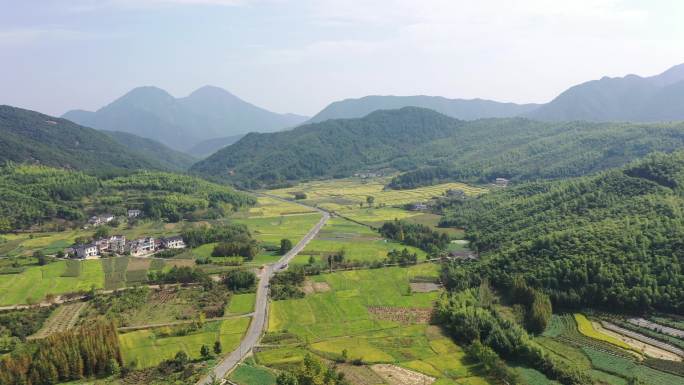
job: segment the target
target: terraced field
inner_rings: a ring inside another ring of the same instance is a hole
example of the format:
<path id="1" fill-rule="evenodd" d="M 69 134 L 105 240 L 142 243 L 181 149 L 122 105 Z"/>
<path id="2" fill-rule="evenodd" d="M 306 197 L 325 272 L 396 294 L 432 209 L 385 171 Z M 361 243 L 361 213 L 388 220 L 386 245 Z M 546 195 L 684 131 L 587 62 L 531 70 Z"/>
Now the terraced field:
<path id="1" fill-rule="evenodd" d="M 653 369 L 658 365 L 669 368 L 678 364 L 667 361 L 649 359 L 645 361 L 627 345 L 628 350 L 617 346 L 625 343 L 602 333 L 593 327 L 591 321 L 581 315 L 566 315 L 554 315 L 549 326 L 542 336 L 536 337 L 535 341 L 556 357 L 575 367 L 579 370 L 588 374 L 596 381 L 614 385 L 624 385 L 632 377 L 639 378 L 647 384 L 684 384 L 684 378 L 661 370 Z M 582 332 L 577 328 L 580 324 L 582 328 Z"/>
<path id="2" fill-rule="evenodd" d="M 88 304 L 87 302 L 77 302 L 73 303 L 60 305 L 57 309 L 53 311 L 49 318 L 45 322 L 42 327 L 37 333 L 30 337 L 32 339 L 39 339 L 44 338 L 52 334 L 69 330 L 76 325 L 79 315 Z"/>

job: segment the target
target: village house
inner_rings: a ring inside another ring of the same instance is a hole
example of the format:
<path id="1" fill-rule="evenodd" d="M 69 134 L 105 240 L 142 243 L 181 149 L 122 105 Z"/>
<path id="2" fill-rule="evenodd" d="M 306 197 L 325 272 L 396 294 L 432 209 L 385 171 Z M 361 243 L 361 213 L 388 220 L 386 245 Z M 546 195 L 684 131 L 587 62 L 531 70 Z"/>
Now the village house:
<path id="1" fill-rule="evenodd" d="M 448 253 L 448 258 L 451 259 L 465 261 L 473 261 L 478 259 L 479 257 L 477 253 L 470 251 L 452 251 Z"/>
<path id="2" fill-rule="evenodd" d="M 103 215 L 97 216 L 93 216 L 89 219 L 88 223 L 93 226 L 99 226 L 110 222 L 114 220 L 115 216 L 111 214 L 105 214 Z"/>
<path id="3" fill-rule="evenodd" d="M 89 243 L 87 244 L 83 244 L 77 245 L 73 248 L 75 252 L 77 258 L 83 259 L 95 257 L 99 256 L 99 252 L 97 244 L 93 243 Z"/>
<path id="4" fill-rule="evenodd" d="M 186 246 L 181 236 L 173 236 L 171 237 L 163 238 L 162 241 L 162 246 L 167 249 L 176 249 L 185 248 Z"/>
<path id="5" fill-rule="evenodd" d="M 460 198 L 465 198 L 465 191 L 464 191 L 460 189 L 449 189 L 446 191 L 446 195 L 447 197 Z"/>
<path id="6" fill-rule="evenodd" d="M 142 214 L 141 210 L 135 209 L 129 209 L 127 212 L 128 219 L 129 218 L 134 218 L 138 217 Z"/>
<path id="7" fill-rule="evenodd" d="M 414 203 L 410 206 L 410 210 L 413 211 L 419 211 L 428 210 L 428 205 L 424 203 Z"/>
<path id="8" fill-rule="evenodd" d="M 507 187 L 510 181 L 508 179 L 504 178 L 496 178 L 495 181 L 495 185 L 501 187 Z"/>
<path id="9" fill-rule="evenodd" d="M 127 248 L 130 252 L 131 255 L 135 256 L 147 254 L 152 253 L 156 250 L 156 245 L 155 238 L 151 237 L 144 237 L 146 238 L 141 238 L 129 242 Z"/>

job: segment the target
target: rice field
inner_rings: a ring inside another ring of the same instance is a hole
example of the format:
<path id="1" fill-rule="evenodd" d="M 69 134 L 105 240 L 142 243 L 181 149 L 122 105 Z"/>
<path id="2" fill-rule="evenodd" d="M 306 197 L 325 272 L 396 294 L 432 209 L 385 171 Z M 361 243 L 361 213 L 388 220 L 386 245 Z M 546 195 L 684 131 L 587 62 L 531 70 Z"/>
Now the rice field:
<path id="1" fill-rule="evenodd" d="M 230 301 L 225 312 L 230 315 L 245 314 L 253 312 L 255 304 L 256 298 L 256 293 L 247 293 L 243 294 L 236 294 L 231 296 Z"/>
<path id="2" fill-rule="evenodd" d="M 249 325 L 250 318 L 238 318 L 220 321 L 207 322 L 201 329 L 191 332 L 186 335 L 179 335 L 173 332 L 178 329 L 167 327 L 141 330 L 122 334 L 119 337 L 122 354 L 126 364 L 135 363 L 135 367 L 140 369 L 155 366 L 167 359 L 173 358 L 178 351 L 185 351 L 191 359 L 201 358 L 200 351 L 203 344 L 211 348 L 216 341 L 220 341 L 224 352 L 230 352 L 238 346 Z"/>
<path id="3" fill-rule="evenodd" d="M 58 261 L 42 266 L 32 266 L 18 274 L 10 274 L 2 275 L 0 281 L 0 306 L 40 302 L 49 294 L 56 295 L 80 291 L 86 291 L 92 288 L 105 288 L 105 273 L 99 260 L 87 260 L 85 261 Z"/>
<path id="4" fill-rule="evenodd" d="M 587 319 L 584 315 L 577 313 L 574 316 L 579 332 L 587 337 L 606 342 L 610 344 L 614 345 L 626 350 L 633 350 L 630 346 L 621 340 L 609 335 L 600 332 L 595 329 L 591 321 Z"/>
<path id="5" fill-rule="evenodd" d="M 296 341 L 306 341 L 306 349 L 300 345 L 290 345 L 261 351 L 256 354 L 258 362 L 267 366 L 286 367 L 300 361 L 305 353 L 309 351 L 328 359 L 339 359 L 345 350 L 349 360 L 359 359 L 366 363 L 391 363 L 435 378 L 454 379 L 476 378 L 479 383 L 488 383 L 477 375 L 478 364 L 467 361 L 464 351 L 437 328 L 426 323 L 405 323 L 391 320 L 380 312 L 369 312 L 371 307 L 392 311 L 396 310 L 425 309 L 429 311 L 440 292 L 410 293 L 409 284 L 413 277 L 437 277 L 439 267 L 430 263 L 405 268 L 386 268 L 374 270 L 357 270 L 309 277 L 316 282 L 324 282 L 330 287 L 329 291 L 313 293 L 301 299 L 274 301 L 270 307 L 268 333 L 290 333 L 297 336 Z"/>
<path id="6" fill-rule="evenodd" d="M 419 260 L 424 260 L 426 253 L 418 248 L 403 245 L 399 243 L 381 238 L 378 232 L 367 227 L 341 218 L 331 218 L 319 233 L 293 261 L 294 264 L 306 264 L 312 256 L 317 261 L 324 262 L 327 255 L 345 250 L 345 260 L 371 262 L 384 260 L 389 252 L 394 249 L 401 249 L 406 248 L 413 253 L 417 254 Z"/>
<path id="7" fill-rule="evenodd" d="M 230 374 L 229 379 L 234 383 L 238 385 L 275 385 L 276 381 L 276 377 L 272 371 L 262 366 L 257 365 L 252 358 L 248 358 L 244 362 L 239 364 L 234 371 Z"/>
<path id="8" fill-rule="evenodd" d="M 366 197 L 371 196 L 375 197 L 374 205 L 380 205 L 393 206 L 425 201 L 433 197 L 442 196 L 448 189 L 456 189 L 463 190 L 468 196 L 473 196 L 487 192 L 485 188 L 477 187 L 459 183 L 447 183 L 407 190 L 385 190 L 385 186 L 391 178 L 377 178 L 370 180 L 365 180 L 358 178 L 341 179 L 318 181 L 303 183 L 293 187 L 268 191 L 270 193 L 285 198 L 292 199 L 297 192 L 304 192 L 307 196 L 306 203 L 313 204 L 332 211 L 358 210 L 360 204 L 367 205 Z"/>

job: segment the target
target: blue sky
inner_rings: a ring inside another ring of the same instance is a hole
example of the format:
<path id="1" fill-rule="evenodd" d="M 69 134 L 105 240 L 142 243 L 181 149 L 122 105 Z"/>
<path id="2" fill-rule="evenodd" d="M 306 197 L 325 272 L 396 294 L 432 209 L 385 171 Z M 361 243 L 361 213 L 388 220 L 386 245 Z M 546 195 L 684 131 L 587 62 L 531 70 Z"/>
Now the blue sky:
<path id="1" fill-rule="evenodd" d="M 274 111 L 312 115 L 332 101 L 371 94 L 421 94 L 468 98 L 478 97 L 513 102 L 546 102 L 569 86 L 590 79 L 628 74 L 653 75 L 684 61 L 684 2 L 677 0 L 628 1 L 612 0 L 511 0 L 507 1 L 417 0 L 43 0 L 0 0 L 0 104 L 8 104 L 58 115 L 72 108 L 97 109 L 139 85 L 156 85 L 179 97 L 207 84 L 223 87 L 246 100 Z"/>

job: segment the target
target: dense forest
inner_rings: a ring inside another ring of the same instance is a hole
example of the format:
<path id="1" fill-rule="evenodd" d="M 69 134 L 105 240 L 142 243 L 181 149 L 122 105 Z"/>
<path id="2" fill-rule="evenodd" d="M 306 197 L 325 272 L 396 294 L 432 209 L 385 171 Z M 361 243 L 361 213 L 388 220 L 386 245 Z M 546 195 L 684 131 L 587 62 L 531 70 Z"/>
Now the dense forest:
<path id="1" fill-rule="evenodd" d="M 20 350 L 4 356 L 0 360 L 0 385 L 45 385 L 99 375 L 110 375 L 120 371 L 122 361 L 116 327 L 110 323 L 97 322 L 91 325 L 82 327 L 69 331 L 57 333 L 24 347 Z"/>
<path id="2" fill-rule="evenodd" d="M 165 169 L 171 171 L 185 171 L 198 160 L 192 156 L 182 152 L 174 150 L 161 143 L 151 139 L 135 135 L 130 133 L 118 131 L 100 131 L 130 149 L 136 151 L 149 158 L 151 158 L 159 164 Z"/>
<path id="3" fill-rule="evenodd" d="M 647 124 L 570 122 L 566 123 L 539 122 L 521 118 L 485 119 L 470 122 L 460 121 L 427 109 L 408 107 L 399 110 L 377 111 L 363 118 L 332 120 L 298 127 L 293 130 L 269 134 L 251 134 L 193 166 L 191 170 L 209 177 L 215 177 L 250 188 L 281 185 L 305 179 L 351 176 L 356 172 L 367 170 L 407 171 L 388 185 L 393 188 L 409 188 L 449 180 L 476 182 L 490 182 L 499 176 L 516 181 L 574 177 L 625 165 L 654 151 L 670 152 L 684 146 L 684 123 Z"/>
<path id="4" fill-rule="evenodd" d="M 176 221 L 183 218 L 220 216 L 227 210 L 255 204 L 254 198 L 225 186 L 218 185 L 190 176 L 160 172 L 138 171 L 112 178 L 96 177 L 80 172 L 34 165 L 20 165 L 8 163 L 0 168 L 0 194 L 3 198 L 0 202 L 0 233 L 28 227 L 57 218 L 69 221 L 75 225 L 82 224 L 88 215 L 111 213 L 124 216 L 127 208 L 137 208 L 143 210 L 146 217 Z M 84 203 L 83 197 L 88 197 L 88 203 Z"/>
<path id="5" fill-rule="evenodd" d="M 597 175 L 560 181 L 530 183 L 484 195 L 475 199 L 453 201 L 441 225 L 464 226 L 472 247 L 484 255 L 482 262 L 471 264 L 454 264 L 446 267 L 444 276 L 447 285 L 459 288 L 476 285 L 481 278 L 487 278 L 498 287 L 510 287 L 515 279 L 521 278 L 532 287 L 543 289 L 557 306 L 570 307 L 590 306 L 639 312 L 655 309 L 684 314 L 684 243 L 684 152 L 669 154 L 655 154 L 623 168 L 604 172 Z"/>

